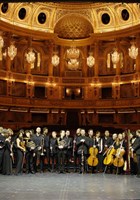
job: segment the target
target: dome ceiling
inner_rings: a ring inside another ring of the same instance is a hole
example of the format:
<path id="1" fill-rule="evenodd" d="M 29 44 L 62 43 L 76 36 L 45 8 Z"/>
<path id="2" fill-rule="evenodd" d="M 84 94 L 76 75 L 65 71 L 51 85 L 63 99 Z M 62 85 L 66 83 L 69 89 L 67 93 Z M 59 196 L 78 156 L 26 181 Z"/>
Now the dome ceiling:
<path id="1" fill-rule="evenodd" d="M 58 21 L 54 29 L 54 32 L 57 33 L 60 38 L 75 39 L 80 39 L 89 37 L 90 34 L 93 33 L 93 29 L 91 23 L 86 19 L 82 16 L 74 14 L 71 14 L 64 17 Z"/>
<path id="2" fill-rule="evenodd" d="M 13 24 L 17 26 L 32 30 L 38 31 L 42 31 L 44 33 L 57 33 L 60 38 L 73 39 L 80 39 L 89 37 L 93 33 L 103 33 L 110 32 L 116 30 L 122 30 L 130 27 L 136 25 L 140 24 L 140 9 L 139 4 L 135 3 L 87 3 L 54 3 L 42 3 L 0 3 L 0 20 L 7 23 Z"/>

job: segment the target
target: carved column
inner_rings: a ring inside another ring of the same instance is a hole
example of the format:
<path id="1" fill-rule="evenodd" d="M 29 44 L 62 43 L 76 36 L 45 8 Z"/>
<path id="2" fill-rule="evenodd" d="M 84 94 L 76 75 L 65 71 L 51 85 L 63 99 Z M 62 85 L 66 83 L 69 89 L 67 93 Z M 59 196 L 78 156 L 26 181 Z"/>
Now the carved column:
<path id="1" fill-rule="evenodd" d="M 95 113 L 93 115 L 93 124 L 96 125 L 98 124 L 98 115 L 99 114 Z"/>
<path id="2" fill-rule="evenodd" d="M 26 81 L 27 79 L 26 90 L 26 96 L 30 98 L 32 98 L 34 96 L 34 92 L 33 89 L 34 91 L 34 86 L 33 82 L 32 77 L 31 75 L 27 75 Z"/>
<path id="3" fill-rule="evenodd" d="M 134 96 L 137 97 L 139 97 L 140 88 L 139 87 L 139 73 L 137 73 L 133 75 L 133 78 L 134 82 L 132 83 L 133 85 Z"/>
<path id="4" fill-rule="evenodd" d="M 118 113 L 115 113 L 114 116 L 114 122 L 115 124 L 119 124 L 120 122 L 120 117 Z"/>
<path id="5" fill-rule="evenodd" d="M 115 76 L 114 79 L 114 83 L 112 85 L 112 97 L 115 99 L 119 99 L 120 97 L 120 76 Z"/>
<path id="6" fill-rule="evenodd" d="M 119 61 L 116 65 L 116 75 L 120 75 L 120 71 L 121 73 L 120 68 L 120 59 Z M 118 51 L 119 55 L 120 53 L 120 43 L 118 39 L 116 42 L 116 47 Z"/>
<path id="7" fill-rule="evenodd" d="M 139 52 L 137 57 L 136 60 L 136 72 L 140 72 L 140 40 L 139 42 L 140 38 L 140 37 L 139 33 L 136 37 L 136 47 L 138 48 L 138 52 Z"/>
<path id="8" fill-rule="evenodd" d="M 60 76 L 63 77 L 64 75 L 64 47 L 62 45 L 60 48 Z"/>
<path id="9" fill-rule="evenodd" d="M 99 57 L 99 42 L 96 42 L 95 45 L 94 56 L 95 60 L 94 71 L 94 75 L 97 76 L 98 76 L 98 67 L 99 61 L 98 63 L 99 59 L 98 61 Z"/>
<path id="10" fill-rule="evenodd" d="M 49 65 L 48 75 L 51 76 L 53 76 L 53 67 L 52 63 L 53 49 L 53 44 L 51 42 L 49 49 L 50 52 Z"/>
<path id="11" fill-rule="evenodd" d="M 98 77 L 94 77 L 93 90 L 93 97 L 94 99 L 98 99 L 100 95 L 101 86 L 100 85 Z"/>
<path id="12" fill-rule="evenodd" d="M 85 76 L 86 78 L 87 74 L 88 67 L 86 62 L 88 54 L 87 56 L 87 47 L 86 45 L 83 49 L 83 63 L 82 68 L 84 78 Z"/>
<path id="13" fill-rule="evenodd" d="M 7 93 L 8 97 L 10 95 L 12 95 L 13 87 L 14 84 L 13 75 L 12 73 L 8 71 L 7 74 Z"/>
<path id="14" fill-rule="evenodd" d="M 6 63 L 6 70 L 9 71 L 11 70 L 11 61 L 9 56 L 7 54 Z"/>
<path id="15" fill-rule="evenodd" d="M 31 64 L 27 62 L 26 64 L 26 68 L 27 74 L 31 74 Z"/>

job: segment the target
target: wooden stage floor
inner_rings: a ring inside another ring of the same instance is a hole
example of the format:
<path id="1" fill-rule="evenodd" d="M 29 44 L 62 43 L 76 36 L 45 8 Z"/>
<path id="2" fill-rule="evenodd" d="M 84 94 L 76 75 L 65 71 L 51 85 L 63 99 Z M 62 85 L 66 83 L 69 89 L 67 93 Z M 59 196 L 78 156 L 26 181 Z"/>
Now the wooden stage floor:
<path id="1" fill-rule="evenodd" d="M 99 173 L 97 174 L 86 174 L 70 173 L 62 174 L 47 172 L 43 173 L 29 174 L 18 175 L 20 176 L 12 175 L 8 176 L 0 175 L 0 200 L 136 200 L 140 199 L 140 178 L 138 178 L 134 175 L 119 175 Z"/>

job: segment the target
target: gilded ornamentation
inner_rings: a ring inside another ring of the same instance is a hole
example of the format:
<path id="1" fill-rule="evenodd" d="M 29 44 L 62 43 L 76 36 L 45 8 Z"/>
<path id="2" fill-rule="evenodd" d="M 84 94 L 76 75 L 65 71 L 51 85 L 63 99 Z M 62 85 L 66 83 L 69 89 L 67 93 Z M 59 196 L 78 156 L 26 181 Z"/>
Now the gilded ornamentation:
<path id="1" fill-rule="evenodd" d="M 60 38 L 75 39 L 85 38 L 89 37 L 92 32 L 93 34 L 93 29 L 91 23 L 82 16 L 80 15 L 75 14 L 71 14 L 64 17 L 59 20 L 55 27 L 54 32 L 57 33 Z"/>

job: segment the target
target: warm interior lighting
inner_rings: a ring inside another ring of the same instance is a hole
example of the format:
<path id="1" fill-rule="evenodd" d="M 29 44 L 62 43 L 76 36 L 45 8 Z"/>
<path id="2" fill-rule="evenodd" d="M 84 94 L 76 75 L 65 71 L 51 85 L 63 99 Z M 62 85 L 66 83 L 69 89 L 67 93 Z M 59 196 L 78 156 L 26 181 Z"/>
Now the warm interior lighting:
<path id="1" fill-rule="evenodd" d="M 68 49 L 67 50 L 67 58 L 70 59 L 78 59 L 80 55 L 80 50 L 77 48 L 73 46 L 74 47 L 72 47 Z"/>
<path id="2" fill-rule="evenodd" d="M 129 55 L 132 59 L 136 59 L 138 55 L 138 49 L 135 45 L 134 42 L 128 50 L 129 51 Z"/>
<path id="3" fill-rule="evenodd" d="M 89 53 L 89 56 L 87 58 L 87 66 L 91 68 L 93 67 L 95 63 L 95 59 L 92 54 L 93 53 Z"/>
<path id="4" fill-rule="evenodd" d="M 10 57 L 11 60 L 13 60 L 17 54 L 17 49 L 14 44 L 13 41 L 10 46 L 8 48 L 8 52 L 7 52 L 9 57 Z"/>
<path id="5" fill-rule="evenodd" d="M 109 110 L 103 109 L 105 110 L 97 110 L 96 113 L 101 114 L 114 114 L 115 112 L 115 110 Z"/>
<path id="6" fill-rule="evenodd" d="M 113 64 L 113 68 L 116 68 L 117 64 L 118 63 L 120 59 L 120 55 L 117 50 L 116 47 L 111 55 L 112 62 Z"/>
<path id="7" fill-rule="evenodd" d="M 54 67 L 57 67 L 59 65 L 60 59 L 58 55 L 56 54 L 55 53 L 52 57 L 52 61 L 51 62 Z"/>
<path id="8" fill-rule="evenodd" d="M 35 52 L 34 53 L 33 48 L 30 48 L 28 53 L 25 54 L 26 59 L 29 64 L 31 65 L 31 69 L 35 68 L 34 67 L 35 59 L 36 59 Z"/>
<path id="9" fill-rule="evenodd" d="M 30 109 L 30 113 L 49 113 L 49 109 Z"/>
<path id="10" fill-rule="evenodd" d="M 4 46 L 4 41 L 2 36 L 0 34 L 0 62 L 2 59 L 2 49 Z"/>

